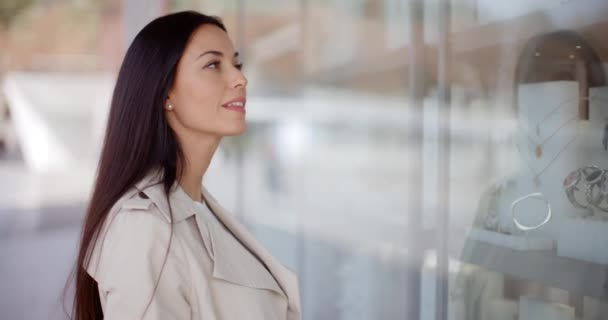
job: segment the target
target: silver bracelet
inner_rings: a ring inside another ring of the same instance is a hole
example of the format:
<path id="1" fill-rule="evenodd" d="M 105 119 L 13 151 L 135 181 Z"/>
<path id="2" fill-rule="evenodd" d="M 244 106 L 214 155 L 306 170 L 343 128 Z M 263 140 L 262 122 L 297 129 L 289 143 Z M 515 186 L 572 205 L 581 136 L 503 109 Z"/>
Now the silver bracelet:
<path id="1" fill-rule="evenodd" d="M 514 225 L 519 229 L 525 232 L 537 229 L 543 226 L 549 222 L 552 217 L 552 210 L 549 202 L 542 193 L 532 193 L 525 196 L 519 198 L 512 202 L 511 207 L 511 215 Z M 525 225 L 518 221 L 518 220 L 515 216 L 514 210 L 518 204 L 525 200 L 530 198 L 534 198 L 539 199 L 545 202 L 547 208 L 547 212 L 544 220 L 538 224 L 531 226 Z"/>

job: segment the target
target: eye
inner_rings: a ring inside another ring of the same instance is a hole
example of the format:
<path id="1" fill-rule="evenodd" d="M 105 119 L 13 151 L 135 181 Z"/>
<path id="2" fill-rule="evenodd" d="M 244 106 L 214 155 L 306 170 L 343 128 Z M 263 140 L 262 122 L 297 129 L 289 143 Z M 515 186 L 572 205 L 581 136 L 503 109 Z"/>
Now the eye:
<path id="1" fill-rule="evenodd" d="M 243 63 L 239 63 L 234 65 L 236 69 L 237 68 L 238 70 L 242 70 L 243 66 Z"/>
<path id="2" fill-rule="evenodd" d="M 205 68 L 208 68 L 215 69 L 219 68 L 220 62 L 221 61 L 213 61 L 211 62 L 206 65 L 205 64 Z"/>

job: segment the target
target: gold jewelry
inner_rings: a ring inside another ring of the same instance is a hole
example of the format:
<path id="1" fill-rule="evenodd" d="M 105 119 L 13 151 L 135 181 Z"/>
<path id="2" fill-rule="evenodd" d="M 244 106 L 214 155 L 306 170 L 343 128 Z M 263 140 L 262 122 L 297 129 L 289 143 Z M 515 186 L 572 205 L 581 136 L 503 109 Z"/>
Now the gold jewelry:
<path id="1" fill-rule="evenodd" d="M 552 165 L 555 160 L 561 155 L 561 153 L 565 151 L 572 142 L 576 139 L 578 134 L 576 134 L 556 155 L 542 170 L 537 173 L 524 158 L 524 161 L 529 169 L 534 175 L 534 179 L 533 180 L 536 186 L 540 185 L 540 181 L 539 176 Z M 516 144 L 517 147 L 520 152 L 523 156 L 523 152 L 521 149 L 520 144 Z"/>
<path id="2" fill-rule="evenodd" d="M 541 158 L 543 154 L 543 148 L 542 150 L 543 145 L 556 135 L 559 131 L 569 123 L 574 120 L 578 118 L 578 115 L 574 115 L 565 122 L 551 134 L 551 135 L 540 142 L 536 141 L 530 137 L 530 136 L 527 131 L 520 126 L 520 129 L 527 138 L 532 144 L 534 147 L 534 151 L 536 158 Z"/>

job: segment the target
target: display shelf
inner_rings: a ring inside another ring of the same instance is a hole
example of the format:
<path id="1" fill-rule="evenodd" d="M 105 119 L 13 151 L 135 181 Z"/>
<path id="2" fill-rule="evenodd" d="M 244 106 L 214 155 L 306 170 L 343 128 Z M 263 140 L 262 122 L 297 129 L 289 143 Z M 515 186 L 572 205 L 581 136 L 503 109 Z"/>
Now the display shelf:
<path id="1" fill-rule="evenodd" d="M 520 251 L 541 250 L 551 250 L 555 248 L 555 241 L 549 238 L 536 236 L 527 236 L 525 237 L 499 233 L 479 228 L 473 228 L 469 233 L 469 238 L 474 240 Z"/>
<path id="2" fill-rule="evenodd" d="M 549 286 L 566 290 L 570 292 L 600 299 L 608 297 L 608 266 L 594 263 L 586 262 L 570 258 L 558 256 L 555 250 L 537 251 L 521 251 L 473 240 L 468 240 L 464 247 L 462 261 L 468 263 L 477 265 L 489 270 L 540 283 Z"/>

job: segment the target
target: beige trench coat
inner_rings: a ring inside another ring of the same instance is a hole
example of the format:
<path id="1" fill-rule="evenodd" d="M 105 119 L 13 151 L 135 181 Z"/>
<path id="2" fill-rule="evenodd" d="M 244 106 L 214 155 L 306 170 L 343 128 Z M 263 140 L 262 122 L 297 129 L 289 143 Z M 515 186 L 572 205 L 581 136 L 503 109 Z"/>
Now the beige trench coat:
<path id="1" fill-rule="evenodd" d="M 247 319 L 284 320 L 301 320 L 299 290 L 296 275 L 282 265 L 234 218 L 203 188 L 204 199 L 218 218 L 234 236 L 226 232 L 218 232 L 202 214 L 196 214 L 195 204 L 179 186 L 170 193 L 170 203 L 173 213 L 174 230 L 169 254 L 166 255 L 170 237 L 170 220 L 169 206 L 157 173 L 152 173 L 139 182 L 114 205 L 100 233 L 100 237 L 89 254 L 91 259 L 86 271 L 97 281 L 104 317 L 109 320 L 126 319 L 205 319 L 240 320 Z M 164 263 L 164 268 L 156 293 L 152 294 Z M 244 253 L 245 247 L 258 258 Z"/>

